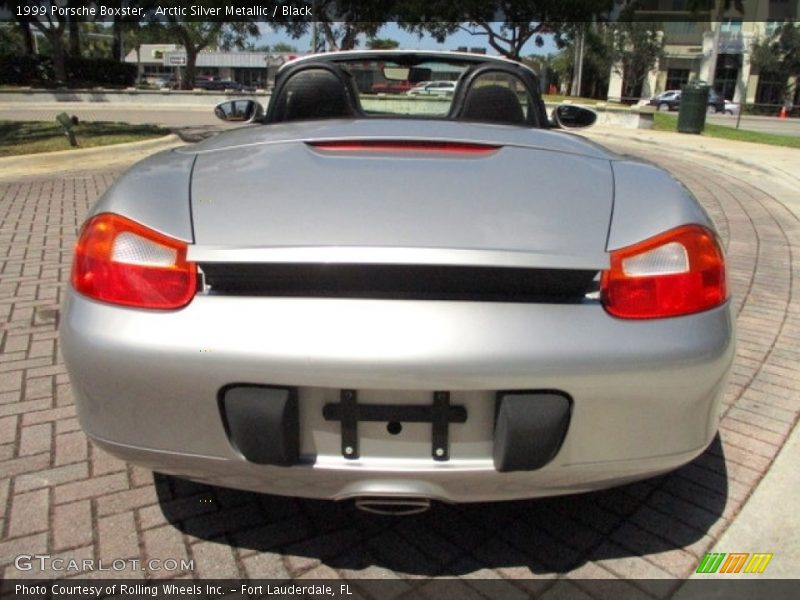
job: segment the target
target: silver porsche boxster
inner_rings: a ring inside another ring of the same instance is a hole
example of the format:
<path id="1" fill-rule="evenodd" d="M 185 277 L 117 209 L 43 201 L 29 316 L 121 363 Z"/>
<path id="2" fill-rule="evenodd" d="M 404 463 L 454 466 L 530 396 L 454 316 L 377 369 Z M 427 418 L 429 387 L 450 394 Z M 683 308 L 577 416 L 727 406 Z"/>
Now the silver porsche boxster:
<path id="1" fill-rule="evenodd" d="M 547 116 L 535 74 L 523 65 L 496 58 L 458 53 L 362 51 L 309 56 L 282 67 L 266 110 L 255 100 L 232 100 L 216 107 L 217 116 L 246 125 L 202 142 L 154 155 L 123 174 L 91 211 L 79 235 L 61 327 L 61 340 L 83 428 L 95 443 L 119 457 L 158 471 L 223 486 L 287 495 L 357 501 L 363 509 L 417 511 L 434 499 L 453 502 L 489 501 L 571 493 L 611 486 L 671 470 L 701 454 L 716 435 L 720 402 L 733 356 L 733 335 L 723 253 L 712 222 L 690 193 L 665 170 L 620 156 L 562 130 L 592 124 L 594 112 L 565 104 Z M 404 92 L 421 81 L 456 81 L 453 97 L 410 96 Z"/>

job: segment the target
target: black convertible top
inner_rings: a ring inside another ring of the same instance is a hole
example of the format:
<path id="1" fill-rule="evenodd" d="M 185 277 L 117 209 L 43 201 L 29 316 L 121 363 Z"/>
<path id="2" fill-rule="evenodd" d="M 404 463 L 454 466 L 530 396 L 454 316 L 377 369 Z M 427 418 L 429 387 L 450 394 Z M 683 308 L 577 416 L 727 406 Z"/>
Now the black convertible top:
<path id="1" fill-rule="evenodd" d="M 416 118 L 420 115 L 391 115 L 370 113 L 361 107 L 359 91 L 351 71 L 369 63 L 395 65 L 412 69 L 421 65 L 443 64 L 462 68 L 450 107 L 446 113 L 428 116 L 428 118 L 495 123 L 528 127 L 546 128 L 549 124 L 539 90 L 539 81 L 534 71 L 526 66 L 503 58 L 456 52 L 407 51 L 348 51 L 313 55 L 292 61 L 283 66 L 279 72 L 265 119 L 267 123 L 335 118 L 368 118 L 373 117 Z M 499 77 L 509 78 L 519 83 L 528 96 L 524 111 L 520 103 L 519 95 L 509 87 L 491 81 Z M 418 70 L 430 73 L 431 68 Z"/>

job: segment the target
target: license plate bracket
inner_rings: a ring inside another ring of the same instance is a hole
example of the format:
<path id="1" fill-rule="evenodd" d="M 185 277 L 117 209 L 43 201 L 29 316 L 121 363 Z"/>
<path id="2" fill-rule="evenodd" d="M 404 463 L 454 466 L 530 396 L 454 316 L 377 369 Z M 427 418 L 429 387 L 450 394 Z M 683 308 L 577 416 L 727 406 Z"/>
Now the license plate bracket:
<path id="1" fill-rule="evenodd" d="M 345 389 L 340 391 L 340 402 L 326 404 L 323 408 L 323 417 L 328 421 L 339 421 L 341 429 L 341 447 L 343 457 L 350 460 L 359 458 L 358 431 L 358 422 L 369 422 L 432 423 L 432 441 L 431 456 L 436 461 L 449 461 L 449 423 L 465 423 L 467 418 L 467 412 L 464 406 L 451 406 L 450 401 L 450 393 L 446 391 L 437 391 L 433 393 L 432 405 L 358 404 L 356 390 Z"/>

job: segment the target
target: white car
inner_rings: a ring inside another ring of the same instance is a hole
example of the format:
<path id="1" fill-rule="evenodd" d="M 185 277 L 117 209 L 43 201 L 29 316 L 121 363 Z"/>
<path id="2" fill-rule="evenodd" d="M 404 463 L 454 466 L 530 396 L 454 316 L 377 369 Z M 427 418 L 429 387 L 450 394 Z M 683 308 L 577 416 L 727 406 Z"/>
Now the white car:
<path id="1" fill-rule="evenodd" d="M 740 108 L 740 103 L 735 103 L 726 99 L 724 102 L 724 114 L 729 115 L 738 115 Z"/>
<path id="2" fill-rule="evenodd" d="M 407 95 L 412 96 L 440 96 L 449 97 L 453 95 L 455 91 L 457 83 L 456 81 L 429 81 L 427 82 L 422 82 L 407 92 Z"/>

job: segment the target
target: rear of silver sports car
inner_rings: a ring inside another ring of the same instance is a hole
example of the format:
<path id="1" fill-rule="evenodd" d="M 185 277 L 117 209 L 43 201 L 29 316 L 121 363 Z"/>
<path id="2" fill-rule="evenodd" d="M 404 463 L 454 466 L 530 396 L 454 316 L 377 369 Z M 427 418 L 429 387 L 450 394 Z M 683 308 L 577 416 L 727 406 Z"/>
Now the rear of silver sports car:
<path id="1" fill-rule="evenodd" d="M 476 127 L 468 143 L 440 134 L 435 141 L 288 135 L 261 143 L 213 145 L 158 156 L 123 176 L 94 209 L 81 234 L 61 327 L 61 339 L 84 431 L 104 449 L 136 464 L 216 485 L 286 495 L 333 499 L 487 501 L 572 493 L 611 486 L 671 470 L 701 454 L 716 434 L 719 406 L 733 354 L 733 336 L 722 253 L 710 222 L 691 197 L 662 170 L 613 158 L 579 141 L 563 142 L 546 131 L 537 143 L 512 143 L 494 129 Z M 160 195 L 185 193 L 186 205 Z M 168 201 L 180 206 L 173 212 L 161 210 Z"/>

